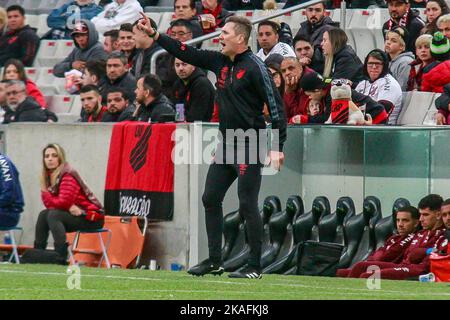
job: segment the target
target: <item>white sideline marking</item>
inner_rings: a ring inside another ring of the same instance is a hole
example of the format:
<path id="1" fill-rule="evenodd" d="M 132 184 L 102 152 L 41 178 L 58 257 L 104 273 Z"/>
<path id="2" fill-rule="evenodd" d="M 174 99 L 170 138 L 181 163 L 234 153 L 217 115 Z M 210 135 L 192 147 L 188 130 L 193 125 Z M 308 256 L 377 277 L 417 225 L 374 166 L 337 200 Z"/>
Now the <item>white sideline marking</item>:
<path id="1" fill-rule="evenodd" d="M 83 274 L 82 277 L 126 280 L 151 281 L 179 281 L 180 278 L 192 278 L 192 276 L 188 275 L 175 279 L 164 279 L 140 277 L 111 276 L 103 275 L 95 275 Z M 430 292 L 422 291 L 415 293 L 408 293 L 403 291 L 387 290 L 376 290 L 376 294 L 398 294 L 402 296 L 413 296 L 419 294 L 425 294 L 433 296 L 450 296 L 450 293 L 438 292 Z M 62 276 L 67 277 L 66 273 L 48 272 L 37 272 L 21 270 L 9 270 L 0 268 L 0 273 L 13 273 L 35 275 L 41 275 Z M 317 289 L 328 290 L 331 288 L 328 287 L 305 285 L 294 283 L 264 283 L 264 285 L 271 286 L 295 287 L 309 289 Z M 357 288 L 335 287 L 336 290 L 357 291 L 356 293 L 346 292 L 345 295 L 356 295 L 360 294 L 373 295 L 375 292 L 366 288 Z M 225 281 L 202 280 L 202 283 L 233 284 L 231 285 L 254 285 L 253 281 L 249 282 Z M 265 293 L 260 291 L 256 292 L 240 291 L 207 291 L 197 290 L 194 292 L 220 292 L 225 293 L 229 292 L 244 293 Z M 161 290 L 151 289 L 152 292 L 191 292 L 194 290 Z M 126 290 L 111 290 L 83 289 L 83 291 L 91 291 L 96 292 L 109 291 L 126 292 Z M 319 294 L 332 295 L 336 295 L 336 292 L 329 293 L 325 292 Z M 298 294 L 298 292 L 284 292 L 284 294 Z M 144 289 L 134 289 L 131 291 L 148 291 Z M 15 290 L 11 289 L 0 288 L 0 291 L 9 290 Z M 289 280 L 279 280 L 285 282 L 293 282 Z M 36 290 L 35 288 L 31 288 L 23 290 Z M 269 294 L 273 294 L 273 292 L 266 292 Z"/>

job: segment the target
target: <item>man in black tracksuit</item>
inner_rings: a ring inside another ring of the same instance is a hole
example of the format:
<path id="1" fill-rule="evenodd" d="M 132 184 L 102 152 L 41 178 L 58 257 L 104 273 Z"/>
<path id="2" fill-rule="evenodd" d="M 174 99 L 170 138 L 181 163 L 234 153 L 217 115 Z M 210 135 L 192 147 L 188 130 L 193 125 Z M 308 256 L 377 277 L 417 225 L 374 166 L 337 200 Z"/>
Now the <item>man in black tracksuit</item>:
<path id="1" fill-rule="evenodd" d="M 236 137 L 238 132 L 255 133 L 266 128 L 263 111 L 265 103 L 271 115 L 273 133 L 278 139 L 278 143 L 272 146 L 272 150 L 269 154 L 273 166 L 278 170 L 284 159 L 282 148 L 286 138 L 286 121 L 281 97 L 264 63 L 254 55 L 248 47 L 248 40 L 252 29 L 251 22 L 246 18 L 233 16 L 227 19 L 219 39 L 222 45 L 222 52 L 199 50 L 160 34 L 150 27 L 149 21 L 144 15 L 139 27 L 158 42 L 160 46 L 179 59 L 200 68 L 213 71 L 217 77 L 217 101 L 219 109 L 219 130 L 223 139 L 217 148 L 215 158 L 208 171 L 204 193 L 202 198 L 205 209 L 209 251 L 209 258 L 188 270 L 190 274 L 199 276 L 207 274 L 215 274 L 219 275 L 223 273 L 221 253 L 223 228 L 222 202 L 228 189 L 234 181 L 238 178 L 239 211 L 246 221 L 248 242 L 250 249 L 247 266 L 241 270 L 230 274 L 229 277 L 248 278 L 261 278 L 261 268 L 260 264 L 263 227 L 258 207 L 258 196 L 261 183 L 261 168 L 264 160 L 254 161 L 249 159 L 262 150 L 264 143 L 256 144 L 242 136 Z M 239 159 L 243 152 L 246 156 L 245 160 Z M 229 151 L 234 154 L 230 162 Z M 225 163 L 223 163 L 223 151 L 225 151 Z"/>

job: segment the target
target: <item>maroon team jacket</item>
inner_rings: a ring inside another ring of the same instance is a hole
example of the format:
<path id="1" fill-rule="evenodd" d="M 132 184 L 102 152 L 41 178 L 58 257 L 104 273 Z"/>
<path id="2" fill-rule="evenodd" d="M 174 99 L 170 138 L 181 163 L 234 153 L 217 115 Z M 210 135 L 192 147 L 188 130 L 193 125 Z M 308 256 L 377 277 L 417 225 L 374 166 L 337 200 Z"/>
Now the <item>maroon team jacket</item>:
<path id="1" fill-rule="evenodd" d="M 394 235 L 387 239 L 384 246 L 375 251 L 373 254 L 368 257 L 367 261 L 382 261 L 386 262 L 399 263 L 403 260 L 404 254 L 410 245 L 416 234 L 415 233 L 411 233 L 405 236 L 398 235 Z"/>

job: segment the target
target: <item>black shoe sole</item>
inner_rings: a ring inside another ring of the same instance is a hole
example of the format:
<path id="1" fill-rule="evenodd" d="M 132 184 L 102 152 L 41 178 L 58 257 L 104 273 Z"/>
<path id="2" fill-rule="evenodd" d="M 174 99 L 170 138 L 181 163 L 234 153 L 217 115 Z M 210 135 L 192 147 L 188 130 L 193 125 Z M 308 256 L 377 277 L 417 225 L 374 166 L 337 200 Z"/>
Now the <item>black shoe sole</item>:
<path id="1" fill-rule="evenodd" d="M 188 274 L 199 277 L 211 274 L 209 275 L 219 276 L 223 274 L 224 272 L 224 268 L 220 267 L 219 269 L 210 271 L 202 274 L 192 273 L 188 271 L 187 272 Z"/>

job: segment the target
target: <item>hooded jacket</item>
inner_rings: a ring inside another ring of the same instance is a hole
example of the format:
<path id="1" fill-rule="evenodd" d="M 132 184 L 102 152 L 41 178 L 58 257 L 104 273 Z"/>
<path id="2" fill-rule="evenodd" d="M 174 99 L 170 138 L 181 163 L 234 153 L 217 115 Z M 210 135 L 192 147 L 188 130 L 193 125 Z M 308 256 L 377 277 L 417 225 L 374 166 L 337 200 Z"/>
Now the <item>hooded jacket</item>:
<path id="1" fill-rule="evenodd" d="M 138 121 L 148 122 L 150 119 L 152 123 L 156 122 L 160 122 L 162 116 L 168 114 L 175 115 L 174 108 L 173 110 L 173 105 L 165 95 L 161 94 L 153 100 L 149 105 L 141 105 L 138 110 L 135 120 Z"/>
<path id="2" fill-rule="evenodd" d="M 192 74 L 186 79 L 186 83 L 183 79 L 179 79 L 175 82 L 174 89 L 174 94 L 176 103 L 182 103 L 185 107 L 185 117 L 187 122 L 201 121 L 205 122 L 209 122 L 212 116 L 214 105 L 215 95 L 215 91 L 213 86 L 206 76 L 206 74 L 201 69 L 196 68 Z"/>
<path id="3" fill-rule="evenodd" d="M 105 6 L 104 10 L 91 20 L 100 34 L 103 34 L 108 31 L 115 29 L 119 29 L 121 24 L 128 23 L 133 23 L 141 18 L 140 12 L 144 11 L 140 3 L 136 0 L 126 0 L 125 3 L 119 5 L 115 0 L 113 2 Z"/>
<path id="4" fill-rule="evenodd" d="M 408 13 L 408 18 L 405 26 L 408 33 L 408 40 L 406 44 L 406 51 L 415 52 L 415 42 L 417 38 L 421 35 L 422 30 L 425 26 L 425 22 L 420 18 L 420 13 L 416 10 L 410 10 Z M 382 30 L 383 39 L 387 31 L 392 29 L 399 25 L 393 20 L 391 19 L 384 23 Z"/>
<path id="5" fill-rule="evenodd" d="M 99 36 L 96 30 L 94 25 L 90 21 L 86 20 L 80 20 L 86 24 L 89 31 L 88 36 L 88 45 L 86 49 L 81 49 L 78 45 L 76 41 L 74 41 L 75 47 L 69 55 L 69 56 L 62 61 L 54 66 L 53 73 L 56 77 L 64 77 L 64 73 L 72 69 L 72 63 L 76 61 L 101 60 L 107 60 L 107 53 L 104 51 L 103 46 L 99 41 Z"/>
<path id="6" fill-rule="evenodd" d="M 51 28 L 48 35 L 46 35 L 42 38 L 61 39 L 71 39 L 71 29 L 67 28 L 67 23 L 69 19 L 73 19 L 74 15 L 79 13 L 79 19 L 84 19 L 89 20 L 93 18 L 99 14 L 104 9 L 98 5 L 94 2 L 81 6 L 75 1 L 71 1 L 51 11 L 47 18 L 47 24 L 49 28 Z M 71 6 L 76 6 L 79 10 L 76 14 L 73 9 L 68 9 L 73 7 Z"/>
<path id="7" fill-rule="evenodd" d="M 385 106 L 386 111 L 389 115 L 389 119 L 388 124 L 396 124 L 399 115 L 401 111 L 402 103 L 402 91 L 399 84 L 389 73 L 389 61 L 386 53 L 379 49 L 374 49 L 366 57 L 364 64 L 363 74 L 367 80 L 364 80 L 359 83 L 355 89 L 358 92 L 368 96 L 377 101 Z M 383 69 L 379 77 L 373 81 L 371 81 L 367 69 L 367 64 L 370 54 L 377 51 L 383 58 Z"/>
<path id="8" fill-rule="evenodd" d="M 422 91 L 441 93 L 444 92 L 444 86 L 450 82 L 450 60 L 447 60 L 438 64 L 429 71 L 427 72 L 424 71 L 422 78 Z"/>
<path id="9" fill-rule="evenodd" d="M 40 40 L 36 33 L 37 28 L 31 28 L 28 24 L 21 29 L 13 31 L 7 31 L 4 35 L 0 37 L 0 67 L 3 67 L 5 62 L 9 59 L 14 58 L 22 61 L 25 67 L 31 67 L 33 63 L 39 47 Z"/>
<path id="10" fill-rule="evenodd" d="M 0 154 L 0 168 L 1 166 L 0 175 L 0 215 L 7 215 L 14 216 L 18 220 L 20 213 L 23 212 L 24 202 L 22 191 L 19 179 L 19 174 L 15 166 L 7 156 Z"/>
<path id="11" fill-rule="evenodd" d="M 335 53 L 333 59 L 333 66 L 331 76 L 334 79 L 347 79 L 353 81 L 353 88 L 361 81 L 364 79 L 363 72 L 363 65 L 361 61 L 351 46 L 346 45 Z"/>
<path id="12" fill-rule="evenodd" d="M 389 66 L 390 71 L 393 77 L 397 80 L 401 87 L 402 91 L 406 91 L 407 89 L 410 72 L 411 67 L 410 63 L 415 59 L 413 53 L 408 51 L 409 52 L 404 52 L 397 56 L 397 57 L 390 61 Z"/>
<path id="13" fill-rule="evenodd" d="M 161 49 L 161 48 L 155 41 L 149 48 L 145 49 L 138 49 L 136 53 L 133 58 L 131 72 L 132 75 L 137 79 L 142 75 L 151 73 L 150 72 L 150 70 L 151 58 L 155 52 Z M 143 57 L 141 66 L 137 66 L 137 62 L 140 60 L 139 56 L 142 55 Z"/>
<path id="14" fill-rule="evenodd" d="M 127 93 L 130 102 L 134 102 L 136 96 L 135 91 L 137 83 L 136 78 L 128 71 L 118 78 L 114 80 L 110 80 L 110 79 L 106 77 L 103 87 L 101 92 L 103 101 L 107 101 L 107 93 L 113 88 L 123 88 Z"/>

